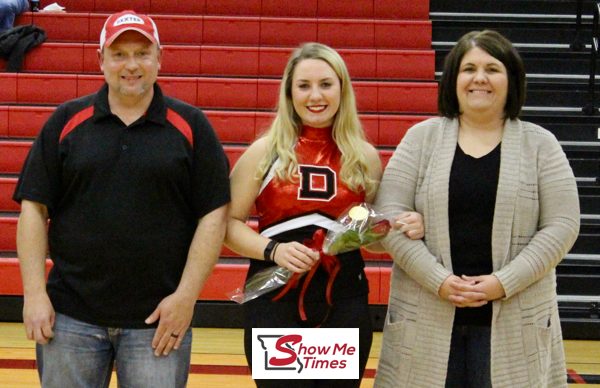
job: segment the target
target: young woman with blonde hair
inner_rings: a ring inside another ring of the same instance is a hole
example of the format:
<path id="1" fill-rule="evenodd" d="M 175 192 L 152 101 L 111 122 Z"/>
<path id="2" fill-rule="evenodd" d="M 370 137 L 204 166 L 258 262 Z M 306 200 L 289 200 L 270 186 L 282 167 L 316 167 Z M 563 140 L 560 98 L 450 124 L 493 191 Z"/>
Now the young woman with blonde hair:
<path id="1" fill-rule="evenodd" d="M 226 245 L 234 251 L 251 259 L 248 277 L 265 268 L 278 265 L 297 273 L 309 272 L 319 259 L 319 253 L 301 243 L 321 228 L 327 229 L 342 212 L 355 202 L 369 202 L 374 198 L 382 172 L 381 162 L 376 149 L 366 141 L 357 113 L 353 90 L 345 63 L 337 52 L 322 44 L 310 43 L 304 45 L 293 53 L 286 67 L 281 86 L 277 114 L 266 136 L 253 143 L 237 163 L 231 173 L 232 199 Z M 251 340 L 252 328 L 308 328 L 316 326 L 334 328 L 360 328 L 360 377 L 364 372 L 372 340 L 372 327 L 368 303 L 369 287 L 360 250 L 338 254 L 336 275 L 331 275 L 322 265 L 317 268 L 308 285 L 307 275 L 301 278 L 297 287 L 284 293 L 279 289 L 244 304 L 246 316 L 245 349 L 250 367 L 252 357 Z M 352 380 L 256 380 L 257 387 L 360 387 L 360 379 Z M 406 233 L 416 238 L 422 236 L 422 224 L 417 214 L 403 214 Z M 258 214 L 260 235 L 246 224 L 254 204 Z"/>

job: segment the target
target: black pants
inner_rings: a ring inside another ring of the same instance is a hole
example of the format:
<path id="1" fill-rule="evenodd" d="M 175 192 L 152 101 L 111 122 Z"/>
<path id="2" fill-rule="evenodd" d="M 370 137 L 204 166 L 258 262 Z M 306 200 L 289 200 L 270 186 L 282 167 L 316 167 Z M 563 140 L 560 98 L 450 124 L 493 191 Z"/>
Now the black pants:
<path id="1" fill-rule="evenodd" d="M 491 388 L 491 372 L 490 368 L 491 348 L 491 326 L 484 326 L 455 325 L 453 329 L 449 359 L 447 378 L 445 388 Z"/>
<path id="2" fill-rule="evenodd" d="M 372 320 L 368 303 L 368 295 L 335 302 L 326 320 L 321 327 L 326 328 L 359 328 L 359 379 L 355 380 L 254 380 L 258 388 L 359 388 L 369 355 L 373 337 Z M 325 303 L 305 303 L 305 310 L 308 318 L 306 322 L 302 321 L 299 315 L 297 302 L 273 302 L 267 299 L 256 299 L 244 304 L 245 318 L 245 336 L 244 340 L 245 352 L 248 364 L 252 369 L 252 328 L 308 328 L 315 327 L 321 323 L 327 314 L 329 306 Z"/>

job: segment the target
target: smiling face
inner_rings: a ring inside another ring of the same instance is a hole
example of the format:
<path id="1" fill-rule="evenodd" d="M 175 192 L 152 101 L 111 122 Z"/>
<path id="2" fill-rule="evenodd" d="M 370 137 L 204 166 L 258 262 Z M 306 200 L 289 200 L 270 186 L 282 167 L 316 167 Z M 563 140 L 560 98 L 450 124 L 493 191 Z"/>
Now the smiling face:
<path id="1" fill-rule="evenodd" d="M 99 52 L 99 62 L 109 88 L 110 95 L 118 100 L 135 99 L 142 99 L 152 94 L 154 84 L 161 66 L 161 51 L 156 43 L 152 42 L 139 32 L 133 31 L 124 31 L 110 45 Z"/>
<path id="2" fill-rule="evenodd" d="M 298 63 L 295 68 L 292 80 L 291 90 L 293 105 L 296 112 L 301 119 L 303 124 L 317 128 L 324 128 L 332 125 L 336 114 L 340 106 L 341 88 L 341 81 L 331 66 L 325 61 L 318 59 L 305 59 Z"/>
<path id="3" fill-rule="evenodd" d="M 508 86 L 508 78 L 506 68 L 502 62 L 492 56 L 482 49 L 475 47 L 467 52 L 461 61 L 457 80 L 456 91 L 459 105 L 459 109 L 462 115 L 484 115 L 495 118 L 504 118 L 504 110 L 507 98 Z"/>

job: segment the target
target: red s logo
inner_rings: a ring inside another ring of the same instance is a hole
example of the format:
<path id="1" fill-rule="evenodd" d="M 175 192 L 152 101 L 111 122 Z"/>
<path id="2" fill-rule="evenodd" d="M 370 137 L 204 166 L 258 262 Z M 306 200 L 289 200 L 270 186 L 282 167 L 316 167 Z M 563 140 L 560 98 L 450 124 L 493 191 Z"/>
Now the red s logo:
<path id="1" fill-rule="evenodd" d="M 289 354 L 290 356 L 286 358 L 279 358 L 273 357 L 269 360 L 269 364 L 275 366 L 283 366 L 292 364 L 297 358 L 295 351 L 290 347 L 284 347 L 283 345 L 289 342 L 293 345 L 298 343 L 303 340 L 301 335 L 287 335 L 282 337 L 277 340 L 275 348 L 280 352 Z"/>

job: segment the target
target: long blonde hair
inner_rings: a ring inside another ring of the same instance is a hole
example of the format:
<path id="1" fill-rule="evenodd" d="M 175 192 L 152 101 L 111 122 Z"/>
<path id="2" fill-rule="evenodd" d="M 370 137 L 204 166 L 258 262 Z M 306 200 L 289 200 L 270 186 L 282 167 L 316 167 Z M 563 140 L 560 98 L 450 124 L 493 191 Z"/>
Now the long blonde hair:
<path id="1" fill-rule="evenodd" d="M 325 61 L 334 70 L 341 82 L 341 90 L 340 105 L 334 119 L 332 136 L 342 154 L 340 178 L 352 191 L 357 192 L 363 188 L 368 195 L 375 187 L 377 182 L 370 178 L 371 169 L 367 163 L 365 153 L 365 145 L 366 139 L 357 112 L 355 97 L 346 65 L 340 55 L 334 50 L 327 46 L 317 43 L 308 43 L 303 45 L 292 54 L 287 64 L 283 77 L 280 89 L 277 114 L 266 135 L 267 153 L 264 159 L 259 163 L 257 178 L 262 179 L 268 172 L 275 160 L 279 159 L 280 163 L 274 172 L 276 177 L 283 181 L 295 181 L 299 176 L 297 172 L 298 164 L 294 148 L 302 129 L 302 121 L 293 107 L 292 92 L 292 82 L 296 66 L 304 59 L 317 59 Z"/>

